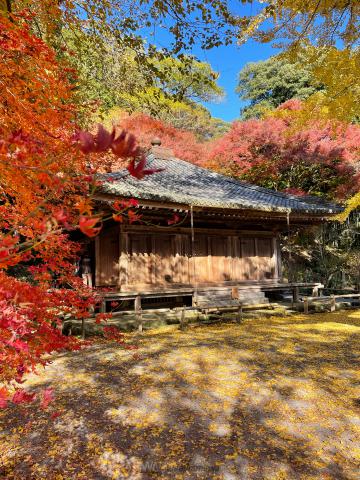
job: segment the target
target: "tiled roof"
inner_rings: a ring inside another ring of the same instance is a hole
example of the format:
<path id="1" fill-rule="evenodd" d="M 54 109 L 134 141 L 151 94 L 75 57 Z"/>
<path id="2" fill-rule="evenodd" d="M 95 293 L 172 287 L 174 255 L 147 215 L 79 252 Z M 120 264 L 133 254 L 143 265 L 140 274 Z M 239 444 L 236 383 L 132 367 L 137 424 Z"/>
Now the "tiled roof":
<path id="1" fill-rule="evenodd" d="M 342 207 L 322 200 L 317 197 L 300 197 L 267 189 L 230 178 L 201 167 L 173 157 L 165 159 L 151 154 L 147 158 L 147 168 L 163 169 L 163 171 L 147 176 L 143 180 L 138 180 L 128 174 L 127 170 L 104 175 L 102 179 L 104 182 L 101 188 L 102 192 L 122 197 L 129 197 L 141 200 L 148 200 L 181 204 L 202 207 L 235 209 L 251 209 L 263 211 L 294 212 L 302 214 L 325 215 L 341 212 Z"/>

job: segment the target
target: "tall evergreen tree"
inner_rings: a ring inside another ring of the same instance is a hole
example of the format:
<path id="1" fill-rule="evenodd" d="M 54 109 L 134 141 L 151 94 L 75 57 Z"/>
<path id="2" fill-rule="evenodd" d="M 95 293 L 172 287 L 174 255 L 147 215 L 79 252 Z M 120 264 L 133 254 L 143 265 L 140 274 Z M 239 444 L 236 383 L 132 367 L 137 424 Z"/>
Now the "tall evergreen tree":
<path id="1" fill-rule="evenodd" d="M 249 105 L 242 109 L 241 113 L 243 119 L 256 118 L 261 117 L 264 112 L 276 108 L 286 101 L 295 98 L 303 100 L 307 98 L 317 91 L 323 88 L 312 76 L 309 68 L 297 62 L 293 63 L 278 56 L 274 56 L 264 61 L 254 62 L 249 63 L 239 72 L 239 81 L 236 90 L 242 100 L 249 101 Z"/>

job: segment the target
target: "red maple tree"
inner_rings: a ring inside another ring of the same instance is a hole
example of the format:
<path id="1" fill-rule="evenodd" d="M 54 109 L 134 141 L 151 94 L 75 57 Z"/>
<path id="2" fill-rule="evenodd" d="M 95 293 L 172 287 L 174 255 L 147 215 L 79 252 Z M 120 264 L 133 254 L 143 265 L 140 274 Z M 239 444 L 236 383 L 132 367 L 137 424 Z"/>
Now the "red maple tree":
<path id="1" fill-rule="evenodd" d="M 207 143 L 198 141 L 196 137 L 192 132 L 178 129 L 159 120 L 151 117 L 145 114 L 136 114 L 122 118 L 118 123 L 119 127 L 134 134 L 141 147 L 148 150 L 154 137 L 158 137 L 161 141 L 161 145 L 172 150 L 175 157 L 197 164 L 201 164 L 204 160 L 207 154 Z"/>
<path id="2" fill-rule="evenodd" d="M 100 231 L 102 219 L 94 214 L 91 199 L 98 185 L 96 174 L 101 165 L 103 152 L 111 151 L 114 158 L 131 159 L 128 173 L 139 177 L 152 173 L 145 170 L 141 157 L 141 152 L 133 136 L 125 132 L 107 131 L 100 126 L 96 134 L 76 130 L 77 107 L 74 103 L 66 65 L 58 62 L 54 50 L 33 34 L 29 25 L 33 17 L 25 10 L 10 18 L 0 14 L 0 80 L 2 95 L 0 110 L 0 363 L 0 406 L 5 407 L 8 401 L 19 403 L 33 401 L 36 396 L 21 388 L 24 374 L 36 370 L 37 365 L 46 363 L 44 354 L 65 349 L 78 349 L 82 345 L 74 338 L 64 336 L 61 331 L 61 319 L 67 315 L 80 319 L 87 317 L 97 301 L 96 295 L 75 274 L 74 264 L 79 246 L 69 238 L 69 232 L 79 228 L 87 236 L 94 236 Z M 43 392 L 41 404 L 45 409 L 53 397 L 52 392 Z M 130 204 L 115 212 L 118 216 L 133 210 Z"/>
<path id="3" fill-rule="evenodd" d="M 310 193 L 326 195 L 330 197 L 343 198 L 357 190 L 359 178 L 356 166 L 360 156 L 360 127 L 356 125 L 329 124 L 323 125 L 312 123 L 305 127 L 295 129 L 290 119 L 285 115 L 281 118 L 273 117 L 234 122 L 229 132 L 212 144 L 205 162 L 210 168 L 256 184 L 279 190 L 286 190 L 295 193 Z M 279 107 L 280 110 L 295 109 L 297 102 L 290 101 Z"/>

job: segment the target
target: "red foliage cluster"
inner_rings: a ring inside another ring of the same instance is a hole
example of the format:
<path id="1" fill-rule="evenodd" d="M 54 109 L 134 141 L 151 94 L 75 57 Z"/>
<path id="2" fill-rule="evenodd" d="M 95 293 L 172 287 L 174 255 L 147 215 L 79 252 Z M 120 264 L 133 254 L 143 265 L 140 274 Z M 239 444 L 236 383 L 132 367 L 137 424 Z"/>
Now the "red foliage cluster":
<path id="1" fill-rule="evenodd" d="M 135 114 L 120 120 L 119 127 L 127 130 L 135 135 L 140 145 L 145 149 L 149 148 L 154 137 L 160 137 L 163 146 L 172 150 L 175 156 L 184 160 L 197 164 L 202 163 L 207 153 L 207 144 L 199 142 L 194 134 L 188 131 L 178 129 L 161 121 L 144 114 Z"/>
<path id="2" fill-rule="evenodd" d="M 75 338 L 62 335 L 61 330 L 61 318 L 70 315 L 76 318 L 82 318 L 88 316 L 88 311 L 90 307 L 94 306 L 95 300 L 91 292 L 82 285 L 79 278 L 77 289 L 47 289 L 47 282 L 40 282 L 37 286 L 11 277 L 4 272 L 0 270 L 0 374 L 2 381 L 14 385 L 22 383 L 23 375 L 30 371 L 36 371 L 36 367 L 40 364 L 47 364 L 43 357 L 45 353 L 66 349 L 79 349 L 81 346 Z M 20 403 L 21 399 L 27 402 L 30 398 L 23 393 L 18 394 L 16 390 L 12 397 L 13 403 Z M 3 388 L 2 393 L 3 406 L 7 405 L 5 401 L 10 394 Z"/>
<path id="3" fill-rule="evenodd" d="M 160 136 L 163 146 L 171 148 L 176 156 L 194 163 L 207 164 L 213 168 L 261 184 L 266 181 L 279 188 L 301 188 L 300 175 L 308 175 L 306 168 L 316 165 L 329 168 L 343 180 L 339 183 L 327 183 L 326 188 L 336 194 L 350 193 L 357 180 L 353 165 L 359 156 L 360 126 L 321 127 L 314 125 L 308 129 L 294 132 L 285 118 L 235 122 L 228 134 L 213 143 L 209 156 L 209 144 L 200 143 L 191 132 L 180 131 L 145 115 L 134 115 L 120 121 L 121 130 L 108 131 L 100 125 L 96 133 L 79 131 L 74 135 L 77 111 L 72 98 L 72 85 L 67 79 L 68 69 L 58 62 L 54 50 L 33 34 L 28 24 L 28 15 L 24 12 L 11 20 L 0 14 L 0 77 L 2 100 L 0 107 L 0 382 L 0 407 L 6 407 L 8 400 L 16 404 L 34 401 L 36 396 L 20 387 L 25 373 L 35 371 L 37 364 L 45 364 L 44 355 L 65 349 L 78 349 L 81 345 L 76 339 L 63 336 L 59 327 L 65 315 L 81 319 L 86 318 L 98 299 L 73 273 L 78 246 L 69 239 L 68 231 L 78 229 L 90 238 L 98 234 L 104 219 L 94 213 L 91 198 L 98 185 L 96 173 L 104 170 L 104 155 L 112 152 L 105 169 L 110 171 L 113 158 L 128 161 L 128 173 L 139 180 L 157 171 L 146 168 L 144 153 L 154 136 Z M 135 201 L 115 202 L 112 218 L 120 223 L 126 217 L 130 223 L 141 219 L 134 209 L 137 205 Z M 106 337 L 123 344 L 125 338 L 112 326 L 103 329 Z M 275 183 L 299 165 L 304 167 L 294 180 L 283 184 Z M 53 391 L 45 390 L 39 398 L 43 409 L 53 400 Z M 291 103 L 281 107 L 294 110 L 299 105 Z M 173 216 L 168 225 L 180 222 L 177 214 Z M 54 8 L 53 15 L 60 15 L 60 8 Z M 107 314 L 98 316 L 99 321 L 107 319 Z"/>
<path id="4" fill-rule="evenodd" d="M 234 122 L 229 132 L 212 144 L 207 162 L 208 166 L 218 171 L 245 179 L 256 184 L 268 186 L 282 190 L 297 189 L 297 193 L 308 192 L 312 193 L 311 188 L 318 188 L 317 192 L 341 198 L 356 191 L 359 182 L 355 166 L 360 156 L 360 127 L 356 125 L 321 125 L 313 124 L 303 129 L 294 129 L 290 120 L 285 116 L 281 118 L 271 117 L 260 120 L 255 119 Z M 290 101 L 278 108 L 284 110 L 295 110 L 299 108 L 299 101 Z"/>
<path id="5" fill-rule="evenodd" d="M 108 131 L 99 123 L 96 135 L 86 131 L 80 131 L 74 136 L 74 140 L 79 142 L 80 149 L 84 154 L 97 152 L 95 153 L 105 152 L 110 149 L 111 149 L 114 154 L 123 158 L 138 157 L 142 154 L 142 152 L 136 141 L 136 137 L 123 129 L 118 135 L 114 127 L 111 132 Z"/>
<path id="6" fill-rule="evenodd" d="M 2 86 L 2 102 L 0 108 L 0 346 L 0 407 L 5 407 L 8 401 L 23 403 L 34 401 L 37 396 L 20 388 L 25 373 L 35 371 L 37 364 L 45 364 L 44 355 L 65 349 L 78 349 L 82 345 L 75 339 L 61 334 L 61 319 L 68 315 L 79 319 L 87 317 L 97 301 L 96 295 L 75 276 L 74 263 L 79 245 L 69 240 L 68 232 L 78 228 L 90 238 L 98 233 L 103 219 L 93 214 L 91 198 L 97 186 L 96 173 L 101 167 L 101 153 L 111 150 L 113 157 L 131 159 L 128 172 L 138 178 L 151 173 L 146 169 L 134 136 L 124 131 L 117 135 L 113 132 L 107 132 L 101 125 L 95 135 L 81 131 L 74 135 L 76 108 L 72 101 L 72 87 L 66 76 L 66 66 L 59 63 L 53 50 L 31 32 L 28 23 L 28 14 L 24 12 L 11 20 L 0 14 L 0 82 Z M 116 211 L 118 218 L 125 214 L 134 221 L 136 216 L 131 203 Z M 46 408 L 53 398 L 52 392 L 46 389 L 40 399 L 42 408 Z"/>

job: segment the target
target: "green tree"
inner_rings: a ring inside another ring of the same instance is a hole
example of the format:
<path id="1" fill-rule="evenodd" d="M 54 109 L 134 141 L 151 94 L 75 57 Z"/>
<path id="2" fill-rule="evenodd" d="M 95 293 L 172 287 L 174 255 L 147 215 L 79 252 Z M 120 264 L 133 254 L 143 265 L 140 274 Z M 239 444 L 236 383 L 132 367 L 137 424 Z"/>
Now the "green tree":
<path id="1" fill-rule="evenodd" d="M 359 230 L 360 225 L 358 212 L 352 212 L 345 223 L 333 222 L 328 222 L 319 227 L 314 227 L 308 230 L 292 228 L 291 233 L 283 235 L 282 253 L 287 274 L 290 280 L 303 281 L 318 281 L 324 284 L 326 288 L 338 289 L 355 287 L 359 290 L 360 282 L 360 270 L 359 266 L 360 252 Z"/>
<path id="2" fill-rule="evenodd" d="M 33 31 L 55 49 L 61 59 L 66 58 L 75 73 L 68 72 L 76 91 L 78 104 L 83 107 L 78 117 L 79 124 L 91 124 L 95 118 L 89 114 L 89 104 L 95 114 L 105 118 L 112 109 L 119 109 L 129 113 L 143 112 L 182 128 L 189 126 L 199 137 L 208 138 L 219 134 L 225 126 L 218 120 L 213 121 L 209 112 L 199 102 L 217 101 L 223 97 L 223 90 L 217 84 L 218 75 L 209 65 L 181 52 L 191 45 L 190 36 L 216 29 L 214 25 L 200 29 L 198 22 L 189 22 L 190 14 L 183 11 L 181 5 L 162 2 L 142 2 L 79 0 L 75 2 L 68 0 L 35 0 L 31 2 L 24 0 L 11 0 L 9 4 L 14 13 L 26 7 L 34 13 Z M 159 49 L 153 44 L 147 42 L 144 37 L 151 38 L 148 29 L 153 28 L 166 19 L 171 21 L 161 27 L 169 29 L 174 42 L 166 48 Z M 179 18 L 177 29 L 172 19 L 174 12 Z M 198 5 L 196 9 L 205 14 Z"/>
<path id="3" fill-rule="evenodd" d="M 102 41 L 101 46 L 94 46 L 93 39 L 81 30 L 63 29 L 62 38 L 67 48 L 65 55 L 78 74 L 77 86 L 82 99 L 101 101 L 101 107 L 105 111 L 116 106 L 130 112 L 137 111 L 143 106 L 153 110 L 155 114 L 159 110 L 158 102 L 163 103 L 161 97 L 174 101 L 196 104 L 201 101 L 218 101 L 223 97 L 224 93 L 222 88 L 217 85 L 218 73 L 214 71 L 208 63 L 198 61 L 190 56 L 182 56 L 181 59 L 163 55 L 159 59 L 151 56 L 144 47 L 136 49 L 118 46 L 115 38 L 110 36 Z M 144 61 L 139 61 L 139 51 Z"/>
<path id="4" fill-rule="evenodd" d="M 93 47 L 89 38 L 80 31 L 75 35 L 69 31 L 64 31 L 63 36 L 68 47 L 68 60 L 77 72 L 76 84 L 79 103 L 96 102 L 96 113 L 103 119 L 118 118 L 121 112 L 133 113 L 142 112 L 164 121 L 178 128 L 191 130 L 200 138 L 205 139 L 218 135 L 223 129 L 225 122 L 213 119 L 208 110 L 198 102 L 205 101 L 220 101 L 224 94 L 222 88 L 217 85 L 218 74 L 212 70 L 208 63 L 196 61 L 193 57 L 184 56 L 181 60 L 173 57 L 166 57 L 159 59 L 148 57 L 139 65 L 136 56 L 136 51 L 129 49 L 117 49 L 115 39 L 109 40 L 101 46 L 101 55 Z M 91 117 L 85 117 L 91 121 Z"/>
<path id="5" fill-rule="evenodd" d="M 236 90 L 242 100 L 249 101 L 249 105 L 242 109 L 241 113 L 243 119 L 256 118 L 261 117 L 264 113 L 277 107 L 286 101 L 295 98 L 303 100 L 307 98 L 317 91 L 322 89 L 322 86 L 315 81 L 311 74 L 310 69 L 302 65 L 298 62 L 292 63 L 285 59 L 278 56 L 274 56 L 264 61 L 254 62 L 249 63 L 239 72 L 239 81 Z"/>
<path id="6" fill-rule="evenodd" d="M 218 73 L 213 71 L 209 63 L 197 61 L 193 56 L 183 56 L 179 59 L 167 55 L 164 59 L 152 61 L 158 74 L 157 84 L 162 90 L 172 97 L 178 100 L 196 101 L 208 101 L 206 102 L 216 101 L 222 98 L 224 94 L 223 89 L 217 85 L 216 81 L 219 77 Z"/>

